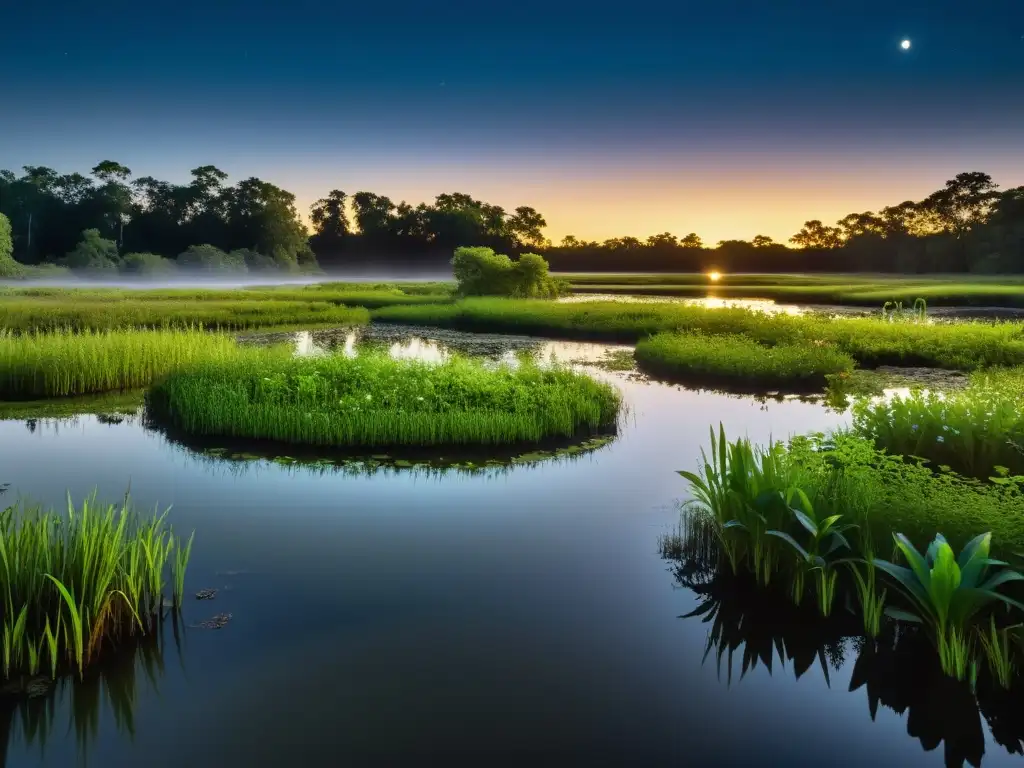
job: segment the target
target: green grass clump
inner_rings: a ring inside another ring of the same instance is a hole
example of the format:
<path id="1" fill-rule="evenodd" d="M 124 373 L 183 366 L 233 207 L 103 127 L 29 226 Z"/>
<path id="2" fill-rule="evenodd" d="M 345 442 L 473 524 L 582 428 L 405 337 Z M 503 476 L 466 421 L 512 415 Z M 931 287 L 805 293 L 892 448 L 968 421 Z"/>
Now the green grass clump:
<path id="1" fill-rule="evenodd" d="M 172 580 L 170 592 L 175 604 L 180 605 L 192 538 L 183 543 L 166 523 L 166 513 L 143 520 L 126 499 L 122 507 L 97 505 L 93 496 L 76 509 L 69 498 L 66 516 L 18 504 L 0 513 L 0 593 L 3 633 L 2 658 L 4 678 L 45 673 L 53 676 L 73 670 L 80 674 L 104 652 L 132 633 L 152 631 L 163 612 L 167 572 Z"/>
<path id="2" fill-rule="evenodd" d="M 642 369 L 658 374 L 725 384 L 738 384 L 756 387 L 786 387 L 792 389 L 823 389 L 827 383 L 826 376 L 852 371 L 855 364 L 850 356 L 828 344 L 794 343 L 785 342 L 772 346 L 767 346 L 740 335 L 709 336 L 699 332 L 662 333 L 636 343 L 635 358 Z"/>
<path id="3" fill-rule="evenodd" d="M 969 386 L 963 390 L 946 393 L 917 390 L 883 400 L 862 398 L 853 405 L 853 429 L 889 453 L 920 457 L 963 474 L 984 479 L 997 474 L 1024 475 L 1024 368 L 990 370 L 973 374 Z"/>
<path id="4" fill-rule="evenodd" d="M 630 342 L 664 331 L 700 331 L 707 335 L 743 335 L 760 344 L 801 343 L 833 345 L 867 368 L 882 365 L 923 366 L 970 370 L 993 365 L 1024 365 L 1024 326 L 1018 323 L 929 323 L 889 322 L 881 317 L 835 318 L 819 315 L 774 315 L 738 308 L 716 309 L 672 303 L 627 304 L 613 301 L 568 303 L 545 301 L 480 298 L 448 304 L 386 307 L 372 312 L 374 320 L 456 328 L 461 330 L 498 332 Z"/>
<path id="5" fill-rule="evenodd" d="M 0 400 L 27 400 L 129 390 L 146 386 L 157 377 L 183 366 L 206 360 L 224 360 L 239 354 L 240 347 L 230 337 L 201 331 L 169 330 L 140 331 L 127 330 L 75 333 L 67 332 L 33 333 L 17 336 L 0 334 Z"/>
<path id="6" fill-rule="evenodd" d="M 294 359 L 271 356 L 254 349 L 250 355 L 168 375 L 149 392 L 149 403 L 155 415 L 170 427 L 191 435 L 265 439 L 308 445 L 348 447 L 374 446 L 493 445 L 571 436 L 614 426 L 621 402 L 615 388 L 565 368 L 542 368 L 525 362 L 517 367 L 491 366 L 470 359 L 454 358 L 440 364 L 395 359 L 380 353 L 361 354 L 354 359 L 339 355 Z"/>

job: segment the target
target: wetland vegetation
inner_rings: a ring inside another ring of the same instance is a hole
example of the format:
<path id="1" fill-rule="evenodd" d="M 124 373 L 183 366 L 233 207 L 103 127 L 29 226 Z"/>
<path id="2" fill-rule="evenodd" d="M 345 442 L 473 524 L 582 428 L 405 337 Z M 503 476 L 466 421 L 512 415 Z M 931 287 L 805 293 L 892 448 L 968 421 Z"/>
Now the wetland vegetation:
<path id="1" fill-rule="evenodd" d="M 917 678 L 949 691 L 943 716 L 959 722 L 985 714 L 994 738 L 1009 749 L 1024 733 L 1011 722 L 1009 701 L 1020 690 L 1024 473 L 1021 408 L 1024 332 L 1017 322 L 936 322 L 921 303 L 877 307 L 870 317 L 839 317 L 815 312 L 775 313 L 668 302 L 557 301 L 563 287 L 525 255 L 516 262 L 484 249 L 463 250 L 459 284 L 329 284 L 228 289 L 5 288 L 0 303 L 0 428 L 22 419 L 18 446 L 63 446 L 89 430 L 98 447 L 132 446 L 111 458 L 119 483 L 139 474 L 152 486 L 163 472 L 184 472 L 178 496 L 219 487 L 224 509 L 237 510 L 236 494 L 256 508 L 284 482 L 292 517 L 332 510 L 316 524 L 337 549 L 334 525 L 359 538 L 363 525 L 413 559 L 391 522 L 374 517 L 381 498 L 395 510 L 412 508 L 423 521 L 402 517 L 420 539 L 432 535 L 419 503 L 433 494 L 458 509 L 458 489 L 481 488 L 474 515 L 455 518 L 486 536 L 526 514 L 538 530 L 561 524 L 535 493 L 541 476 L 552 507 L 628 512 L 604 544 L 614 554 L 632 537 L 645 538 L 641 559 L 650 555 L 651 535 L 630 521 L 638 502 L 663 505 L 676 495 L 647 469 L 696 454 L 694 436 L 731 411 L 733 429 L 752 423 L 767 437 L 770 413 L 794 413 L 781 424 L 791 435 L 766 446 L 716 430 L 703 461 L 683 469 L 692 499 L 676 532 L 661 538 L 661 549 L 697 604 L 684 612 L 711 623 L 706 650 L 720 659 L 741 652 L 743 676 L 778 652 L 803 677 L 817 664 L 827 681 L 856 652 L 851 688 L 867 688 L 871 703 L 898 701 L 883 670 L 913 654 Z M 65 516 L 39 512 L 19 500 L 8 512 L 0 538 L 0 565 L 4 566 L 5 678 L 19 696 L 51 688 L 54 675 L 88 679 L 101 665 L 165 630 L 160 617 L 179 618 L 191 545 L 170 533 L 167 514 L 147 521 L 128 508 L 70 508 Z M 276 622 L 301 621 L 333 598 L 294 573 L 311 595 L 288 594 L 281 607 L 253 597 L 239 616 L 273 615 Z M 351 572 L 376 584 L 359 548 L 310 559 L 344 593 Z M 935 730 L 955 754 L 976 756 L 978 732 L 956 735 L 951 724 Z M 221 548 L 277 523 L 231 517 Z M 934 377 L 893 393 L 890 373 L 922 366 Z M 525 499 L 507 518 L 480 516 L 506 503 L 497 483 Z M 753 411 L 749 396 L 722 397 L 710 390 L 779 395 Z M 782 394 L 828 392 L 829 410 Z M 206 621 L 181 627 L 224 627 L 234 605 Z M 192 496 L 192 509 L 214 518 L 225 514 Z M 510 527 L 502 535 L 536 541 L 540 533 Z M 543 342 L 544 338 L 613 341 L 620 345 Z M 357 594 L 339 615 L 364 617 Z M 204 537 L 202 518 L 186 510 L 184 519 Z M 373 520 L 347 507 L 358 494 Z M 18 453 L 9 449 L 5 459 L 25 473 Z M 155 469 L 133 463 L 153 450 Z M 570 541 L 576 532 L 559 528 L 554 541 Z M 218 594 L 215 581 L 195 594 Z M 190 456 L 185 470 L 170 457 Z"/>
<path id="2" fill-rule="evenodd" d="M 154 632 L 169 606 L 172 610 L 181 605 L 185 574 L 193 541 L 176 538 L 165 514 L 144 518 L 134 508 L 127 497 L 121 506 L 99 504 L 94 496 L 75 506 L 69 496 L 64 514 L 18 503 L 0 513 L 0 594 L 3 598 L 3 676 L 9 688 L 13 679 L 28 685 L 34 678 L 72 672 L 81 676 L 87 667 L 134 634 Z"/>
<path id="3" fill-rule="evenodd" d="M 466 358 L 454 357 L 437 364 L 407 360 L 396 360 L 387 355 L 368 353 L 353 358 L 337 355 L 290 359 L 259 350 L 235 360 L 205 365 L 168 375 L 150 390 L 149 402 L 155 413 L 186 434 L 260 439 L 319 446 L 350 447 L 485 445 L 529 442 L 554 437 L 589 436 L 614 427 L 621 403 L 615 388 L 564 368 L 543 368 L 524 360 L 514 368 L 506 365 L 492 366 Z"/>

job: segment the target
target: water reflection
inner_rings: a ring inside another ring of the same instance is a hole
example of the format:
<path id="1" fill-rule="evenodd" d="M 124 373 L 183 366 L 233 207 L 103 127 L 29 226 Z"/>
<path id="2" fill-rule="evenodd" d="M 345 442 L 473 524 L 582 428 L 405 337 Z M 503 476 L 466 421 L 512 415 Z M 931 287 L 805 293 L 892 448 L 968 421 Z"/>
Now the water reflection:
<path id="1" fill-rule="evenodd" d="M 850 603 L 827 618 L 821 616 L 811 599 L 795 605 L 785 585 L 776 583 L 764 588 L 748 572 L 734 573 L 721 556 L 712 527 L 691 516 L 685 516 L 679 536 L 669 539 L 663 554 L 672 560 L 676 583 L 698 595 L 698 607 L 680 617 L 709 623 L 704 661 L 713 655 L 721 678 L 724 669 L 726 684 L 733 684 L 735 671 L 739 681 L 760 665 L 771 676 L 774 667 L 791 668 L 796 680 L 818 664 L 829 687 L 836 672 L 849 672 L 848 692 L 864 690 L 870 719 L 875 722 L 880 705 L 906 718 L 906 731 L 927 753 L 942 745 L 945 766 L 981 765 L 986 742 L 982 719 L 988 724 L 992 740 L 1011 754 L 1024 754 L 1024 710 L 1019 705 L 1024 688 L 1024 675 L 1018 670 L 1009 689 L 1000 687 L 983 668 L 974 688 L 943 674 L 934 647 L 921 627 L 894 621 L 886 621 L 878 638 L 864 637 L 861 622 Z"/>
<path id="2" fill-rule="evenodd" d="M 709 309 L 740 308 L 774 314 L 801 315 L 807 312 L 808 308 L 793 304 L 780 304 L 770 299 L 758 299 L 718 297 L 712 294 L 703 297 L 689 298 L 618 293 L 579 293 L 558 298 L 557 302 L 563 303 L 582 303 L 602 301 L 625 303 L 670 303 L 704 307 Z"/>
<path id="3" fill-rule="evenodd" d="M 160 694 L 159 682 L 165 671 L 165 654 L 169 642 L 173 645 L 179 666 L 184 669 L 182 653 L 183 629 L 176 614 L 170 613 L 165 623 L 154 633 L 139 636 L 103 661 L 86 669 L 82 678 L 63 677 L 53 681 L 46 677 L 26 678 L 9 681 L 0 688 L 0 768 L 8 765 L 10 753 L 23 755 L 36 750 L 41 762 L 45 757 L 49 740 L 73 733 L 80 763 L 85 764 L 100 733 L 102 723 L 112 723 L 121 738 L 132 740 L 135 733 L 135 713 L 140 697 Z M 58 713 L 67 719 L 67 727 L 58 732 Z"/>

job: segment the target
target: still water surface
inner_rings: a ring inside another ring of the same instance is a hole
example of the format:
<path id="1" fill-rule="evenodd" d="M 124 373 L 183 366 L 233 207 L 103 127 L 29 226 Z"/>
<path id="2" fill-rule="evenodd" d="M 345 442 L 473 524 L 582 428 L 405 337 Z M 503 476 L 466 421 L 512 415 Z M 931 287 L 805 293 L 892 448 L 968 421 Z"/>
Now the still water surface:
<path id="1" fill-rule="evenodd" d="M 873 723 L 864 689 L 847 692 L 855 652 L 829 670 L 830 688 L 817 664 L 795 682 L 792 668 L 757 668 L 728 685 L 712 658 L 702 662 L 708 625 L 679 617 L 699 604 L 693 592 L 679 587 L 656 549 L 658 536 L 674 528 L 686 485 L 674 470 L 692 468 L 712 422 L 757 441 L 834 427 L 846 418 L 813 403 L 759 401 L 641 381 L 627 373 L 597 372 L 621 387 L 630 411 L 613 443 L 582 457 L 478 475 L 393 469 L 364 475 L 260 461 L 228 462 L 195 454 L 130 418 L 114 424 L 92 415 L 65 421 L 0 421 L 0 480 L 12 483 L 6 498 L 22 496 L 54 505 L 97 489 L 103 499 L 118 500 L 130 482 L 133 499 L 143 507 L 173 505 L 171 520 L 178 532 L 197 531 L 185 590 L 220 589 L 214 601 L 187 601 L 184 625 L 229 612 L 233 618 L 222 630 L 182 629 L 178 649 L 168 630 L 160 670 L 114 687 L 121 696 L 98 695 L 96 708 L 66 689 L 46 704 L 52 711 L 31 721 L 49 725 L 49 734 L 26 736 L 23 713 L 7 714 L 7 766 L 233 766 L 586 764 L 595 765 L 943 765 L 943 745 L 928 752 L 908 731 L 908 718 L 881 706 Z M 564 360 L 601 359 L 606 346 L 525 340 L 544 355 Z M 398 340 L 382 331 L 396 354 L 440 354 L 458 338 Z M 306 353 L 348 342 L 343 334 L 299 334 L 293 341 Z M 1017 763 L 985 730 L 985 766 Z"/>

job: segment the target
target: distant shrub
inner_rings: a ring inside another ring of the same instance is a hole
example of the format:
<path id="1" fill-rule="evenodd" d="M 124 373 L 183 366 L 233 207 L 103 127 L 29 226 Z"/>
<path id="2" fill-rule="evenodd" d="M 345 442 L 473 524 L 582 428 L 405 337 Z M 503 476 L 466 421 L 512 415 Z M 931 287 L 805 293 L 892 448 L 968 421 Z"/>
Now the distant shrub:
<path id="1" fill-rule="evenodd" d="M 121 264 L 121 271 L 125 274 L 140 276 L 159 276 L 174 272 L 177 266 L 174 260 L 168 259 L 154 253 L 130 253 L 125 256 Z"/>
<path id="2" fill-rule="evenodd" d="M 227 273 L 244 273 L 249 271 L 243 256 L 239 256 L 239 251 L 235 251 L 229 254 L 214 246 L 207 244 L 190 246 L 185 252 L 179 254 L 176 261 L 180 268 L 192 271 Z"/>
<path id="3" fill-rule="evenodd" d="M 102 237 L 98 229 L 92 228 L 83 231 L 82 238 L 73 251 L 60 260 L 59 264 L 76 272 L 82 272 L 102 275 L 115 273 L 119 270 L 120 260 L 117 245 L 114 241 Z"/>
<path id="4" fill-rule="evenodd" d="M 20 264 L 13 259 L 13 249 L 12 228 L 9 220 L 4 214 L 0 213 L 0 278 L 4 278 L 21 277 L 23 270 Z"/>
<path id="5" fill-rule="evenodd" d="M 461 247 L 456 250 L 452 262 L 454 275 L 458 283 L 458 292 L 465 296 L 505 296 L 523 298 L 552 298 L 558 295 L 560 284 L 551 278 L 547 261 L 537 254 L 522 254 L 517 262 L 505 255 L 496 253 L 489 247 Z"/>
<path id="6" fill-rule="evenodd" d="M 240 261 L 245 264 L 249 272 L 267 272 L 278 271 L 280 266 L 272 256 L 268 256 L 251 249 L 244 248 L 231 251 L 227 256 L 235 262 Z"/>

